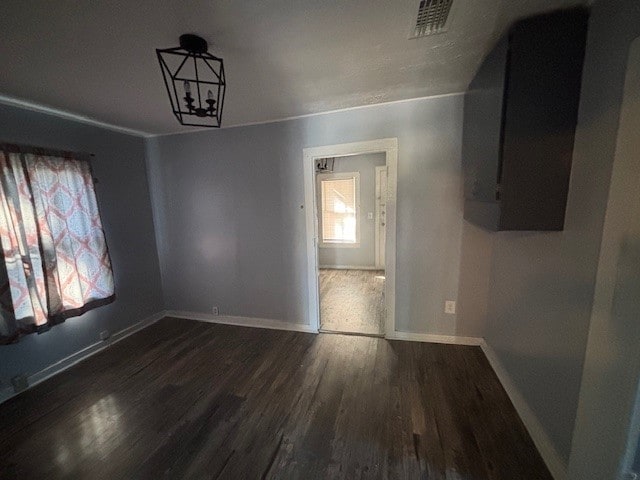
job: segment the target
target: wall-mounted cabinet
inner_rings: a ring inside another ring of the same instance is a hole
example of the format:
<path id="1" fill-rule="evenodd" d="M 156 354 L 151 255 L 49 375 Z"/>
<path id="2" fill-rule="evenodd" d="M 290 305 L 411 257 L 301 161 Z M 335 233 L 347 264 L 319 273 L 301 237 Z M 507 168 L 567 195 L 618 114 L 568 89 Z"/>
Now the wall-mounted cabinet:
<path id="1" fill-rule="evenodd" d="M 465 96 L 464 111 L 463 159 L 465 181 L 465 219 L 490 230 L 563 230 L 570 175 L 588 23 L 588 9 L 576 8 L 525 19 L 515 24 L 483 61 Z"/>

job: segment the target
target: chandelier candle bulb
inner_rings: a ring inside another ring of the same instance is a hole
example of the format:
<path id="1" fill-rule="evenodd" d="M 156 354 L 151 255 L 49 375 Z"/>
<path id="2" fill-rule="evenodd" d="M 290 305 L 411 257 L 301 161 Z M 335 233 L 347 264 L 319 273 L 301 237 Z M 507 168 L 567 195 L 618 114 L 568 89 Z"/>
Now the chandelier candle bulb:
<path id="1" fill-rule="evenodd" d="M 206 103 L 208 104 L 208 111 L 211 115 L 215 112 L 214 103 L 215 105 L 215 100 L 213 100 L 213 94 L 211 90 L 208 90 Z"/>

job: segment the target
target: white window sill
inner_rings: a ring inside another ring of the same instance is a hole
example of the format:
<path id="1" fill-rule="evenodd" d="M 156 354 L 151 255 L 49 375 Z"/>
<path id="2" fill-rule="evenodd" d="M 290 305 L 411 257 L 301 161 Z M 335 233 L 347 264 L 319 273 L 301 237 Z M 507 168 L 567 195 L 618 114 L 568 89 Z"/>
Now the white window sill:
<path id="1" fill-rule="evenodd" d="M 357 248 L 361 247 L 359 242 L 355 243 L 341 243 L 337 242 L 335 243 L 319 243 L 319 248 L 333 249 L 336 248 Z"/>

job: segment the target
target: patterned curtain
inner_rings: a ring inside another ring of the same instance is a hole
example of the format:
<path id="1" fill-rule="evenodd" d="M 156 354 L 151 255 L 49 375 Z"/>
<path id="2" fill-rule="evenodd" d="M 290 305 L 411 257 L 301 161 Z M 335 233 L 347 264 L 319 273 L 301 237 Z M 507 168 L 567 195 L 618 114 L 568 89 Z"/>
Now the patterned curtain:
<path id="1" fill-rule="evenodd" d="M 52 156 L 15 152 L 4 149 L 0 154 L 0 240 L 4 260 L 0 273 L 0 303 L 2 310 L 0 321 L 0 342 L 5 343 L 13 341 L 21 334 L 44 330 L 68 317 L 80 315 L 90 309 L 114 300 L 114 279 L 98 209 L 90 167 L 88 161 L 62 156 Z"/>

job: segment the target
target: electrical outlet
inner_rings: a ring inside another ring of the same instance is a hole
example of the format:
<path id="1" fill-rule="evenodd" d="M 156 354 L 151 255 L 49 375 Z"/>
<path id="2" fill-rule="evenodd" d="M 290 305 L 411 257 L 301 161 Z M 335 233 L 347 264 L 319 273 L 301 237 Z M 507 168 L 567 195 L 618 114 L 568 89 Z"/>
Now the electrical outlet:
<path id="1" fill-rule="evenodd" d="M 217 306 L 213 306 L 215 307 L 212 307 L 212 311 L 213 315 L 219 315 L 219 308 Z"/>
<path id="2" fill-rule="evenodd" d="M 444 312 L 447 314 L 455 314 L 456 312 L 456 302 L 451 300 L 447 300 L 446 302 L 445 300 L 445 305 Z"/>
<path id="3" fill-rule="evenodd" d="M 100 333 L 100 338 L 102 341 L 106 341 L 110 336 L 110 332 L 107 330 L 105 330 Z"/>

